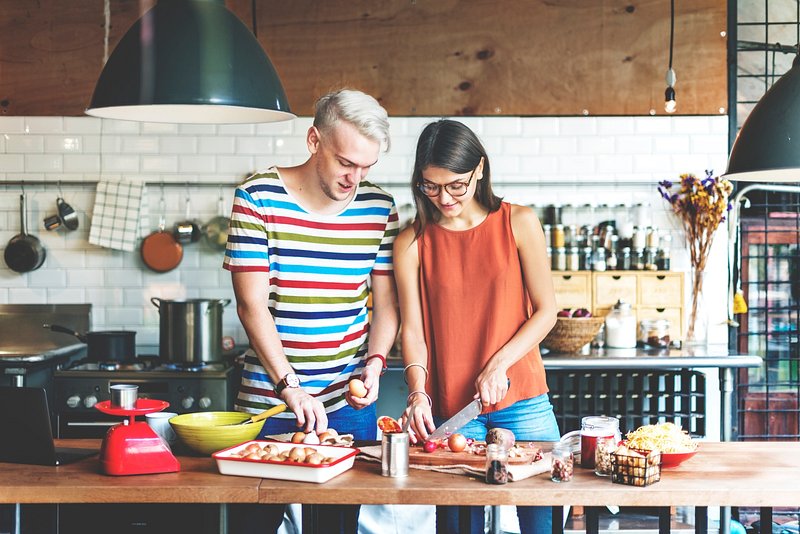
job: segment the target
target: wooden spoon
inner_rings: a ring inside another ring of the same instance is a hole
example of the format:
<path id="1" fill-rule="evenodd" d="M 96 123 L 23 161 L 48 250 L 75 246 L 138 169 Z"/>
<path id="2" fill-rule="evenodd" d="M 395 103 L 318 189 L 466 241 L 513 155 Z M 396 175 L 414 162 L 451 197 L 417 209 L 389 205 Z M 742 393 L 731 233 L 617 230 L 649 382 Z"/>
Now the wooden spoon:
<path id="1" fill-rule="evenodd" d="M 282 412 L 287 409 L 287 404 L 281 404 L 273 407 L 258 414 L 256 414 L 242 422 L 236 425 L 244 425 L 252 423 L 258 422 L 271 416 Z"/>

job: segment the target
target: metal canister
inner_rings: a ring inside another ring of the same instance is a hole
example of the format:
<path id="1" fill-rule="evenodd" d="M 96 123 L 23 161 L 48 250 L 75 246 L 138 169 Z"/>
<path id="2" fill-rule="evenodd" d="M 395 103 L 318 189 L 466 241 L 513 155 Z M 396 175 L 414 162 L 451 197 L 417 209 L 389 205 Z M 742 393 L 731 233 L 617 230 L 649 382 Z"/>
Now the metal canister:
<path id="1" fill-rule="evenodd" d="M 388 477 L 404 477 L 408 476 L 409 453 L 409 436 L 407 432 L 395 432 L 382 434 L 381 449 L 381 475 Z"/>

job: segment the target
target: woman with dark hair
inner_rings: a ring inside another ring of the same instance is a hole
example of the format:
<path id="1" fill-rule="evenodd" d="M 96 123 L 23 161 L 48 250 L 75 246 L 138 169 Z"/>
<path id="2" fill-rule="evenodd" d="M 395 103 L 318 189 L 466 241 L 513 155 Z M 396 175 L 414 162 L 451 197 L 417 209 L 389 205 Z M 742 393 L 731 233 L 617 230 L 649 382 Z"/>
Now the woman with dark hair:
<path id="1" fill-rule="evenodd" d="M 482 441 L 490 428 L 510 429 L 520 441 L 556 441 L 561 437 L 549 398 L 544 368 L 538 345 L 555 323 L 557 311 L 543 231 L 535 213 L 529 208 L 505 202 L 492 192 L 488 155 L 474 132 L 458 121 L 442 120 L 426 125 L 418 141 L 412 183 L 417 212 L 415 222 L 399 234 L 394 245 L 395 276 L 398 286 L 402 323 L 402 349 L 409 392 L 405 417 L 413 413 L 410 425 L 417 440 L 424 440 L 438 424 L 477 397 L 484 406 L 481 415 L 458 431 L 467 437 Z M 518 507 L 522 534 L 551 532 L 550 508 Z M 437 525 L 449 532 L 457 532 L 457 510 L 452 507 L 437 508 Z M 471 507 L 473 531 L 483 531 L 483 507 Z"/>

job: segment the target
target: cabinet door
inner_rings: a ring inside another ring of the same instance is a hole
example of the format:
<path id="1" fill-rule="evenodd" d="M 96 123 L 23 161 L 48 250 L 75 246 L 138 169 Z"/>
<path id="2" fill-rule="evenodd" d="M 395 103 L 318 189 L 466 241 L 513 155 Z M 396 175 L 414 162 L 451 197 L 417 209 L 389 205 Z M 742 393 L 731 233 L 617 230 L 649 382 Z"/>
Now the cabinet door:
<path id="1" fill-rule="evenodd" d="M 638 291 L 638 305 L 642 306 L 661 307 L 678 307 L 682 306 L 683 298 L 683 281 L 684 273 L 677 272 L 665 273 L 642 273 L 639 278 Z"/>
<path id="2" fill-rule="evenodd" d="M 637 277 L 635 273 L 627 273 L 623 274 L 615 272 L 606 272 L 602 273 L 594 273 L 593 306 L 595 310 L 612 307 L 619 299 L 636 307 L 637 304 Z"/>
<path id="3" fill-rule="evenodd" d="M 591 272 L 577 272 L 571 271 L 565 272 L 552 273 L 552 278 L 555 292 L 556 300 L 559 309 L 572 308 L 582 308 L 591 309 L 592 305 L 591 280 Z"/>

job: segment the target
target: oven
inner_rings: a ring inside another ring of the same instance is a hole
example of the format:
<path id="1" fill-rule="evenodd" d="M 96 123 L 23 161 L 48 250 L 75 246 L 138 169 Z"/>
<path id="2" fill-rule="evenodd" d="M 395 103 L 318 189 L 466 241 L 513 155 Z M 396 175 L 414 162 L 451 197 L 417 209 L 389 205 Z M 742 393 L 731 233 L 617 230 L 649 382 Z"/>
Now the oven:
<path id="1" fill-rule="evenodd" d="M 108 428 L 121 422 L 121 418 L 103 414 L 95 408 L 96 403 L 110 399 L 109 387 L 116 384 L 134 384 L 138 386 L 139 397 L 162 400 L 169 403 L 168 411 L 179 413 L 203 411 L 230 411 L 233 406 L 240 375 L 239 366 L 221 362 L 192 366 L 183 366 L 168 364 L 160 364 L 157 360 L 141 357 L 133 363 L 81 363 L 55 372 L 53 409 L 56 419 L 56 435 L 60 438 L 103 438 Z"/>

